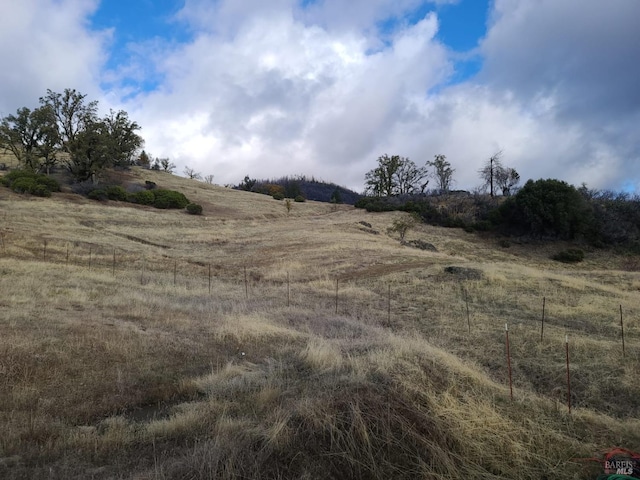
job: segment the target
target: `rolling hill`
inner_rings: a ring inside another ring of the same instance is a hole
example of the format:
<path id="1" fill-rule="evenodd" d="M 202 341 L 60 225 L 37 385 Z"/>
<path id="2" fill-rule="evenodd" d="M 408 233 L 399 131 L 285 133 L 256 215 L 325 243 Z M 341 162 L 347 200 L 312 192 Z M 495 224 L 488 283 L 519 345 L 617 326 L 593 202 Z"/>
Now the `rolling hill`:
<path id="1" fill-rule="evenodd" d="M 201 216 L 117 202 L 96 202 L 66 191 L 45 199 L 20 195 L 0 186 L 0 479 L 314 478 L 535 479 L 591 479 L 603 470 L 596 463 L 580 461 L 615 446 L 640 451 L 640 309 L 638 261 L 603 250 L 591 250 L 582 264 L 566 266 L 549 258 L 567 244 L 500 243 L 493 237 L 422 225 L 408 232 L 407 238 L 434 246 L 430 251 L 403 245 L 386 231 L 400 212 L 370 213 L 348 206 L 314 202 L 294 203 L 289 213 L 281 200 L 135 168 L 129 181 L 177 190 L 205 208 Z M 505 323 L 509 328 L 513 391 L 509 387 Z M 567 398 L 567 345 L 570 358 L 571 396 Z M 621 314 L 626 342 L 622 351 Z"/>

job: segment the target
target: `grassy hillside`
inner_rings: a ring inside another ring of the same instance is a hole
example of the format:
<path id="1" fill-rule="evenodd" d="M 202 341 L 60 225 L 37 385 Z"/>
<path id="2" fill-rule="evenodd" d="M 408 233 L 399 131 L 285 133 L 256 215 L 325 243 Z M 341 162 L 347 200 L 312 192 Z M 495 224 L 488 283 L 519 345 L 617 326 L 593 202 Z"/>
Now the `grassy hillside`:
<path id="1" fill-rule="evenodd" d="M 101 203 L 63 192 L 44 199 L 0 191 L 0 479 L 327 478 L 524 479 L 593 479 L 600 468 L 577 460 L 618 445 L 640 451 L 640 324 L 640 279 L 635 258 L 613 256 L 605 251 L 589 252 L 584 263 L 567 267 L 548 258 L 567 245 L 499 245 L 497 241 L 457 230 L 422 226 L 408 233 L 408 239 L 432 243 L 437 252 L 403 246 L 385 232 L 399 212 L 374 214 L 343 205 L 295 202 L 289 214 L 283 203 L 265 196 L 213 186 L 157 172 L 135 170 L 136 181 L 153 180 L 160 187 L 178 190 L 205 208 L 202 217 L 114 202 Z M 514 389 L 511 401 L 506 364 L 504 324 L 509 323 Z M 572 413 L 567 412 L 565 337 L 568 333 L 571 362 Z M 625 318 L 625 359 L 620 340 L 620 304 Z M 540 338 L 543 296 L 546 302 L 544 338 Z M 468 269 L 446 273 L 449 265 Z"/>

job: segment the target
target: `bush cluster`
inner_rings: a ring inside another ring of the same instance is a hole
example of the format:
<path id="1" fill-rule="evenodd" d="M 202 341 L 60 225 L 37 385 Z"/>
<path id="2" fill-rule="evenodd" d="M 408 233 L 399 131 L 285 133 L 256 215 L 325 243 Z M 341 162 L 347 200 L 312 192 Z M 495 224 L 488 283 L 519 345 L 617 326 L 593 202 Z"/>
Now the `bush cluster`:
<path id="1" fill-rule="evenodd" d="M 584 186 L 578 189 L 562 181 L 554 179 L 541 179 L 536 181 L 530 180 L 514 196 L 500 199 L 492 199 L 487 196 L 469 194 L 440 201 L 438 197 L 414 196 L 376 197 L 362 197 L 354 206 L 375 212 L 399 210 L 418 213 L 425 223 L 447 227 L 462 228 L 469 232 L 478 231 L 495 231 L 508 236 L 516 236 L 541 240 L 566 240 L 587 243 L 597 248 L 618 247 L 640 254 L 640 196 L 604 191 L 590 191 Z"/>
<path id="2" fill-rule="evenodd" d="M 185 195 L 177 191 L 161 189 L 156 189 L 154 190 L 150 190 L 154 196 L 154 200 L 153 207 L 161 209 L 184 209 L 190 202 Z"/>
<path id="3" fill-rule="evenodd" d="M 189 214 L 196 215 L 201 215 L 203 210 L 203 208 L 201 205 L 193 203 L 189 203 L 186 207 L 186 209 Z"/>
<path id="4" fill-rule="evenodd" d="M 129 195 L 123 187 L 115 185 L 111 185 L 103 188 L 96 188 L 91 190 L 87 195 L 90 199 L 103 201 L 107 200 L 122 201 L 129 201 Z"/>
<path id="5" fill-rule="evenodd" d="M 488 213 L 489 209 L 483 206 L 477 209 L 479 213 L 475 216 L 468 218 L 456 213 L 454 209 L 440 208 L 433 204 L 433 200 L 428 197 L 420 196 L 401 196 L 396 197 L 362 197 L 355 204 L 355 208 L 362 208 L 370 212 L 403 211 L 416 214 L 427 224 L 441 226 L 448 228 L 461 228 L 471 231 L 487 231 L 492 227 L 486 217 Z"/>
<path id="6" fill-rule="evenodd" d="M 60 186 L 57 181 L 45 175 L 35 173 L 29 170 L 15 170 L 1 177 L 0 183 L 10 188 L 17 193 L 26 193 L 37 196 L 44 197 L 50 197 L 52 193 L 60 191 Z"/>
<path id="7" fill-rule="evenodd" d="M 593 209 L 587 200 L 572 186 L 562 181 L 549 179 L 535 181 L 529 180 L 517 194 L 502 204 L 491 217 L 494 223 L 510 233 L 522 234 L 542 238 L 554 238 L 572 240 L 587 237 L 593 237 Z"/>
<path id="8" fill-rule="evenodd" d="M 153 205 L 155 198 L 153 192 L 148 190 L 140 191 L 129 195 L 129 200 L 130 202 L 142 205 Z"/>
<path id="9" fill-rule="evenodd" d="M 143 205 L 147 205 L 162 209 L 184 209 L 191 203 L 184 194 L 176 191 L 163 189 L 155 189 L 144 190 L 133 193 L 128 193 L 122 186 L 115 185 L 99 188 L 95 188 L 87 194 L 88 198 L 101 201 L 110 200 L 128 202 Z"/>

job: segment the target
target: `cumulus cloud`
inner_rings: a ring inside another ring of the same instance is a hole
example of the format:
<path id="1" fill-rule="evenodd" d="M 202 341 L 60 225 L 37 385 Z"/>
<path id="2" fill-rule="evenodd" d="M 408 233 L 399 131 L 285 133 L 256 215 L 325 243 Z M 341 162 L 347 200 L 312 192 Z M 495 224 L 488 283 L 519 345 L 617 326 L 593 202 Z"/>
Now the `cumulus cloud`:
<path id="1" fill-rule="evenodd" d="M 355 187 L 361 184 L 363 161 L 374 161 L 395 123 L 409 113 L 416 94 L 421 95 L 446 78 L 451 68 L 445 49 L 434 40 L 438 21 L 432 13 L 416 24 L 395 34 L 387 47 L 372 53 L 366 34 L 356 30 L 339 33 L 301 22 L 293 8 L 284 8 L 279 11 L 272 10 L 268 16 L 245 16 L 245 22 L 232 38 L 218 35 L 216 26 L 200 31 L 193 42 L 164 57 L 160 69 L 168 80 L 163 88 L 137 101 L 141 123 L 148 126 L 145 136 L 179 161 L 189 162 L 199 170 L 212 172 L 225 182 L 237 181 L 246 173 L 256 176 L 270 176 L 297 173 L 311 174 L 322 177 L 335 176 L 345 178 L 339 171 L 359 166 L 347 182 Z M 217 172 L 223 164 L 229 168 L 224 173 Z"/>
<path id="2" fill-rule="evenodd" d="M 640 4 L 632 0 L 620 0 L 613 9 L 591 0 L 577 4 L 569 0 L 499 0 L 494 3 L 490 26 L 476 53 L 482 55 L 484 66 L 479 76 L 457 85 L 449 85 L 459 52 L 452 52 L 437 41 L 438 18 L 434 12 L 415 24 L 405 24 L 381 36 L 378 26 L 383 19 L 400 19 L 424 2 L 409 0 L 391 2 L 386 0 L 343 2 L 328 0 L 310 2 L 304 9 L 291 0 L 279 0 L 265 7 L 264 2 L 203 2 L 189 1 L 180 15 L 196 30 L 195 41 L 165 57 L 161 68 L 167 80 L 164 88 L 144 99 L 140 114 L 175 117 L 149 123 L 151 137 L 165 136 L 157 143 L 178 159 L 217 173 L 220 180 L 231 183 L 247 173 L 260 177 L 302 172 L 336 180 L 357 188 L 379 154 L 396 152 L 422 163 L 443 152 L 457 168 L 457 186 L 472 189 L 479 183 L 477 171 L 491 154 L 503 149 L 506 163 L 518 169 L 524 178 L 557 177 L 574 183 L 587 182 L 593 186 L 621 188 L 635 170 L 639 151 L 632 120 L 638 117 L 637 65 L 629 66 L 629 59 L 638 58 L 638 35 L 632 25 Z"/>
<path id="3" fill-rule="evenodd" d="M 112 31 L 92 31 L 88 20 L 97 7 L 97 0 L 27 0 L 10 4 L 0 19 L 0 61 L 13 67 L 0 72 L 0 111 L 5 114 L 33 104 L 46 89 L 76 88 L 110 107 L 126 109 L 142 127 L 148 150 L 156 156 L 170 156 L 181 172 L 186 164 L 222 183 L 236 183 L 247 174 L 257 178 L 299 173 L 313 175 L 358 189 L 362 188 L 364 175 L 384 153 L 408 156 L 421 165 L 437 154 L 445 154 L 456 169 L 456 188 L 472 189 L 480 183 L 477 171 L 491 154 L 503 149 L 505 163 L 516 168 L 523 178 L 553 177 L 601 188 L 640 188 L 640 141 L 636 133 L 640 118 L 640 65 L 640 34 L 633 22 L 640 17 L 640 3 L 635 0 L 617 0 L 607 3 L 594 0 L 493 0 L 486 35 L 472 52 L 454 52 L 438 40 L 438 5 L 456 0 L 303 0 L 217 0 L 187 0 L 173 20 L 189 31 L 188 40 L 178 43 L 157 38 L 129 46 L 129 62 L 109 71 L 104 68 Z M 483 65 L 477 77 L 460 80 L 455 62 L 470 55 L 479 56 Z M 146 82 L 157 84 L 153 91 L 132 87 Z M 429 10 L 433 11 L 416 20 L 416 12 Z"/>
<path id="4" fill-rule="evenodd" d="M 39 97 L 44 95 L 48 88 L 60 92 L 66 88 L 75 88 L 94 97 L 100 94 L 100 76 L 110 35 L 110 31 L 96 32 L 91 30 L 86 18 L 97 8 L 98 2 L 93 0 L 22 0 L 3 3 L 0 19 L 0 63 L 3 67 L 0 71 L 0 113 L 4 116 L 23 106 L 36 107 Z"/>
<path id="5" fill-rule="evenodd" d="M 545 95 L 558 99 L 557 114 L 573 118 L 586 114 L 595 114 L 606 118 L 613 114 L 635 114 L 640 103 L 640 92 L 637 86 L 640 79 L 640 65 L 634 59 L 640 58 L 640 45 L 636 19 L 640 17 L 640 3 L 634 0 L 619 0 L 609 3 L 592 0 L 586 0 L 577 4 L 570 0 L 541 0 L 533 2 L 497 0 L 493 14 L 493 24 L 481 46 L 486 58 L 484 72 L 496 88 L 507 88 L 527 99 Z"/>
<path id="6" fill-rule="evenodd" d="M 573 182 L 586 181 L 598 186 L 619 188 L 628 187 L 628 178 L 635 178 L 635 188 L 639 190 L 640 158 L 640 144 L 635 127 L 640 119 L 640 65 L 634 59 L 640 58 L 640 36 L 635 19 L 640 18 L 640 3 L 634 0 L 618 0 L 606 3 L 595 0 L 585 0 L 578 3 L 568 0 L 540 0 L 533 2 L 517 0 L 496 0 L 488 33 L 481 46 L 485 60 L 480 79 L 493 90 L 510 92 L 539 126 L 538 143 L 546 147 L 547 155 L 538 158 L 539 166 L 529 165 L 532 175 L 545 170 Z M 569 148 L 561 148 L 569 142 Z"/>

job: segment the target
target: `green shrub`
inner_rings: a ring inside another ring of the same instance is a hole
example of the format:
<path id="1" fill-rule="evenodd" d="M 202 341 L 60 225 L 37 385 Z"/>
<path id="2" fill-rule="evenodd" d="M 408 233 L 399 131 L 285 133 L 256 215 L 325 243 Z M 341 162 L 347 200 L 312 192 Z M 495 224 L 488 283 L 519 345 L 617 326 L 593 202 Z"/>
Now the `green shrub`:
<path id="1" fill-rule="evenodd" d="M 32 171 L 28 170 L 14 170 L 2 177 L 11 184 L 16 180 L 22 178 L 35 178 L 36 174 Z"/>
<path id="2" fill-rule="evenodd" d="M 36 180 L 37 184 L 45 187 L 50 192 L 60 192 L 60 186 L 58 182 L 54 179 L 45 175 L 37 175 Z"/>
<path id="3" fill-rule="evenodd" d="M 155 199 L 153 192 L 147 190 L 143 190 L 135 193 L 128 196 L 129 202 L 144 205 L 151 205 L 154 203 Z"/>
<path id="4" fill-rule="evenodd" d="M 118 201 L 127 201 L 128 195 L 126 191 L 123 187 L 119 186 L 107 186 L 104 190 L 108 199 Z"/>
<path id="5" fill-rule="evenodd" d="M 559 252 L 552 257 L 553 260 L 559 261 L 565 263 L 577 263 L 583 261 L 585 256 L 584 251 L 580 249 L 576 248 L 569 248 L 571 249 L 564 250 Z"/>
<path id="6" fill-rule="evenodd" d="M 307 200 L 301 195 L 297 195 L 294 200 L 296 202 L 300 202 L 298 203 L 304 202 Z"/>
<path id="7" fill-rule="evenodd" d="M 584 197 L 572 186 L 562 181 L 549 179 L 535 181 L 529 180 L 519 192 L 513 197 L 504 202 L 492 216 L 492 220 L 508 231 L 542 237 L 553 237 L 565 239 L 573 239 L 581 235 L 589 234 L 593 227 L 593 210 Z"/>
<path id="8" fill-rule="evenodd" d="M 159 190 L 151 190 L 154 195 L 154 201 L 153 206 L 162 209 L 184 209 L 190 202 L 182 193 L 171 190 L 157 189 Z"/>
<path id="9" fill-rule="evenodd" d="M 39 184 L 34 184 L 34 185 L 30 192 L 32 195 L 42 197 L 51 197 L 52 193 L 45 185 Z"/>
<path id="10" fill-rule="evenodd" d="M 30 193 L 35 189 L 36 183 L 33 178 L 25 177 L 21 177 L 23 178 L 18 178 L 11 183 L 11 188 L 14 192 L 19 193 Z"/>
<path id="11" fill-rule="evenodd" d="M 95 189 L 90 191 L 87 195 L 88 198 L 93 200 L 104 201 L 108 200 L 108 196 L 104 189 Z"/>
<path id="12" fill-rule="evenodd" d="M 384 197 L 363 197 L 355 203 L 355 208 L 362 208 L 369 212 L 374 212 L 393 211 L 398 209 L 398 205 L 393 205 L 388 198 Z"/>
<path id="13" fill-rule="evenodd" d="M 5 175 L 1 180 L 2 184 L 10 188 L 18 193 L 28 193 L 39 196 L 51 196 L 51 191 L 60 191 L 59 183 L 55 180 L 42 174 L 37 174 L 29 170 L 15 170 Z"/>
<path id="14" fill-rule="evenodd" d="M 202 214 L 203 208 L 200 204 L 191 203 L 186 206 L 187 213 L 194 215 L 198 215 Z"/>
<path id="15" fill-rule="evenodd" d="M 278 200 L 283 200 L 285 197 L 283 193 L 278 192 L 272 195 L 273 199 Z"/>

